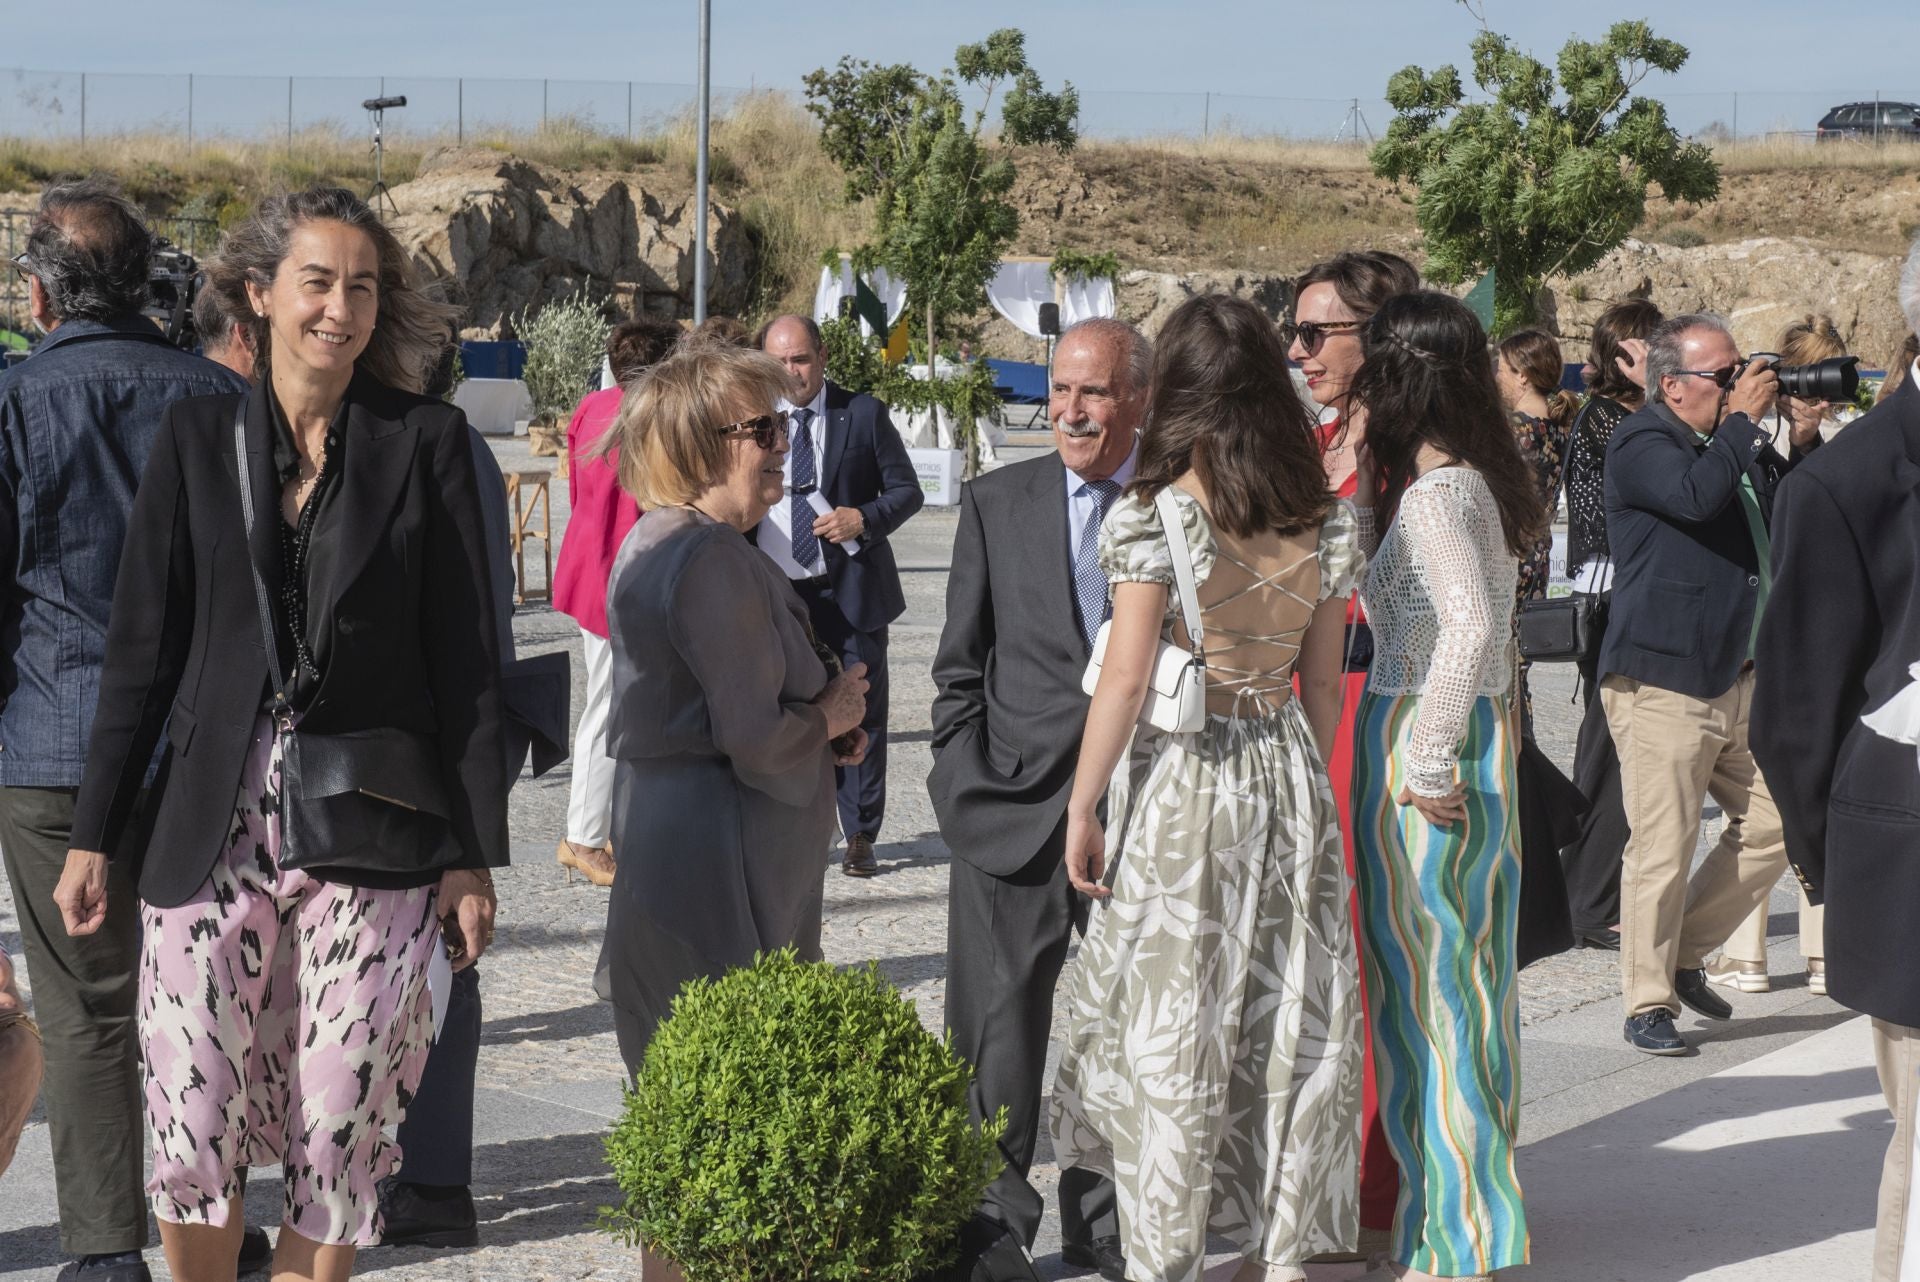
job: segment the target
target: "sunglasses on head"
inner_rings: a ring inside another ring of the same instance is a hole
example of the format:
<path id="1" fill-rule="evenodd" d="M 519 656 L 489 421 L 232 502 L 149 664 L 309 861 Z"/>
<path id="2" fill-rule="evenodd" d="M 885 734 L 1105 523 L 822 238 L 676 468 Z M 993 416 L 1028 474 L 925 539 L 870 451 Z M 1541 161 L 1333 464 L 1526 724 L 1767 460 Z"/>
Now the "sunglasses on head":
<path id="1" fill-rule="evenodd" d="M 1280 335 L 1289 348 L 1297 341 L 1309 356 L 1317 354 L 1329 336 L 1354 330 L 1365 322 L 1356 319 L 1348 321 L 1302 322 L 1286 321 L 1280 325 Z"/>
<path id="2" fill-rule="evenodd" d="M 789 439 L 789 414 L 784 411 L 775 411 L 743 421 L 720 426 L 716 430 L 726 437 L 751 437 L 758 448 L 771 451 L 777 442 Z"/>

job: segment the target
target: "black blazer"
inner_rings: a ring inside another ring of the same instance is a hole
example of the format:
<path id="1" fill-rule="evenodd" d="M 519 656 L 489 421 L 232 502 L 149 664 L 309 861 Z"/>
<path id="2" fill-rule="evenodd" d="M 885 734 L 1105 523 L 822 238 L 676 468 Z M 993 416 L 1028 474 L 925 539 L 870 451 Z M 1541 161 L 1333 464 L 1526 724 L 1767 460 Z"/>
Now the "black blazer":
<path id="1" fill-rule="evenodd" d="M 1732 687 L 1748 656 L 1760 581 L 1758 555 L 1737 489 L 1742 476 L 1750 477 L 1764 517 L 1779 479 L 1795 462 L 1774 451 L 1765 433 L 1743 414 L 1728 414 L 1705 446 L 1665 406 L 1651 405 L 1622 420 L 1612 435 L 1605 464 L 1605 500 L 1609 548 L 1614 567 L 1611 613 L 1599 663 L 1600 675 L 1617 674 L 1704 700 L 1717 697 Z"/>
<path id="2" fill-rule="evenodd" d="M 1920 930 L 1920 765 L 1915 746 L 1886 740 L 1860 721 L 1914 681 L 1909 668 L 1920 658 L 1920 387 L 1910 380 L 1882 405 L 1847 427 L 1786 481 L 1775 505 L 1774 589 L 1762 623 L 1751 725 L 1751 744 L 1784 822 L 1788 855 L 1813 901 L 1827 904 L 1826 944 L 1830 994 L 1848 1007 L 1903 1026 L 1920 1026 L 1920 972 L 1906 959 Z"/>
<path id="3" fill-rule="evenodd" d="M 934 660 L 933 763 L 926 785 L 944 838 L 954 855 L 991 874 L 1008 876 L 1033 860 L 1060 824 L 1070 794 L 1089 700 L 1080 687 L 1089 654 L 1074 612 L 1065 467 L 1056 454 L 989 472 L 964 486 L 948 586 L 946 622 Z"/>
<path id="4" fill-rule="evenodd" d="M 100 701 L 73 823 L 73 844 L 137 866 L 141 898 L 159 907 L 179 905 L 199 890 L 228 836 L 236 787 L 270 677 L 247 558 L 258 566 L 278 610 L 280 504 L 266 396 L 256 387 L 247 403 L 246 435 L 257 519 L 251 549 L 245 535 L 233 441 L 236 394 L 179 400 L 167 413 L 135 499 L 109 625 Z M 338 535 L 325 562 L 316 553 L 310 577 L 309 631 L 323 674 L 300 723 L 315 734 L 393 726 L 438 736 L 463 867 L 503 866 L 508 858 L 499 648 L 475 470 L 464 415 L 448 404 L 395 390 L 361 375 L 350 386 L 344 467 L 329 518 Z M 146 824 L 130 824 L 144 772 L 164 725 L 171 743 L 152 788 Z"/>
<path id="5" fill-rule="evenodd" d="M 905 600 L 896 561 L 887 538 L 923 506 L 925 497 L 901 437 L 893 425 L 886 406 L 868 394 L 849 392 L 828 382 L 825 387 L 826 430 L 821 485 L 822 496 L 834 506 L 858 508 L 865 524 L 860 554 L 851 556 L 837 544 L 822 541 L 823 557 L 835 601 L 853 627 L 869 633 L 884 628 L 905 611 Z"/>

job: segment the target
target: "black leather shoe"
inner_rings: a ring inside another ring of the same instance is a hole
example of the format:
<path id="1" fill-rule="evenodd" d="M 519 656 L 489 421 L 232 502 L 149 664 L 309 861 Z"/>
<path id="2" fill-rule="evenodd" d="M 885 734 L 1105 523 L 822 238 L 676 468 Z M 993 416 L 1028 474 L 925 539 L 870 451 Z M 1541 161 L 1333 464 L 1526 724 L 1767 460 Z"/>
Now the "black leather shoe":
<path id="1" fill-rule="evenodd" d="M 1731 1005 L 1714 991 L 1708 982 L 1704 968 L 1677 970 L 1674 981 L 1675 991 L 1682 1003 L 1697 1013 L 1710 1019 L 1729 1020 L 1733 1013 Z"/>
<path id="2" fill-rule="evenodd" d="M 856 833 L 848 839 L 846 852 L 841 869 L 845 875 L 855 877 L 872 877 L 878 872 L 873 840 L 868 834 Z"/>
<path id="3" fill-rule="evenodd" d="M 58 1273 L 56 1282 L 152 1282 L 151 1272 L 138 1251 L 126 1253 L 87 1255 L 68 1262 Z"/>
<path id="4" fill-rule="evenodd" d="M 1618 952 L 1620 948 L 1620 935 L 1618 931 L 1610 928 L 1580 929 L 1575 932 L 1578 945 L 1583 948 Z"/>
<path id="5" fill-rule="evenodd" d="M 383 1224 L 381 1245 L 444 1248 L 472 1247 L 478 1245 L 477 1216 L 470 1192 L 464 1185 L 443 1187 L 409 1184 L 390 1177 L 380 1183 L 380 1202 Z"/>
<path id="6" fill-rule="evenodd" d="M 242 1276 L 267 1270 L 271 1262 L 273 1251 L 272 1243 L 265 1229 L 249 1226 L 244 1231 L 238 1261 L 237 1273 Z"/>
<path id="7" fill-rule="evenodd" d="M 1125 1261 L 1120 1238 L 1116 1236 L 1102 1236 L 1083 1243 L 1068 1243 L 1062 1245 L 1061 1258 L 1063 1264 L 1085 1271 L 1094 1270 L 1107 1282 L 1126 1282 Z"/>
<path id="8" fill-rule="evenodd" d="M 1689 1047 L 1673 1025 L 1673 1012 L 1663 1008 L 1656 1009 L 1631 1017 L 1625 1021 L 1624 1039 L 1636 1049 L 1649 1054 L 1667 1056 L 1684 1054 Z"/>

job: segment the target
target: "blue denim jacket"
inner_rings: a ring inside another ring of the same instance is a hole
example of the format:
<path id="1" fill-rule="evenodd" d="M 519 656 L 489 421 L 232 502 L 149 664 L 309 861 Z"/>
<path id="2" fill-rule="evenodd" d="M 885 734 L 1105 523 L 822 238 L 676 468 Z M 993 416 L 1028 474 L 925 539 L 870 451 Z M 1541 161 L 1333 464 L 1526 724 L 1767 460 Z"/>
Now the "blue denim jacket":
<path id="1" fill-rule="evenodd" d="M 142 317 L 115 322 L 66 321 L 41 342 L 31 358 L 0 375 L 0 621 L 0 786 L 78 787 L 97 701 L 107 624 L 133 496 L 167 408 L 177 399 L 243 390 L 243 380 L 219 365 L 174 348 Z"/>

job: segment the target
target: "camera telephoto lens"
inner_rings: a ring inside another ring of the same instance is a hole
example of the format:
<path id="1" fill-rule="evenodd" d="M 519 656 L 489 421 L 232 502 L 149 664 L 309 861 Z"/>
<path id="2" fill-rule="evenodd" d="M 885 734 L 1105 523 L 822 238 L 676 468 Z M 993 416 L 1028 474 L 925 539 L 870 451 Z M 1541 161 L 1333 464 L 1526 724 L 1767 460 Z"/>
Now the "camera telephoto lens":
<path id="1" fill-rule="evenodd" d="M 1859 382 L 1858 356 L 1845 356 L 1823 360 L 1809 365 L 1777 368 L 1781 393 L 1805 400 L 1820 400 L 1830 402 L 1852 402 Z"/>

